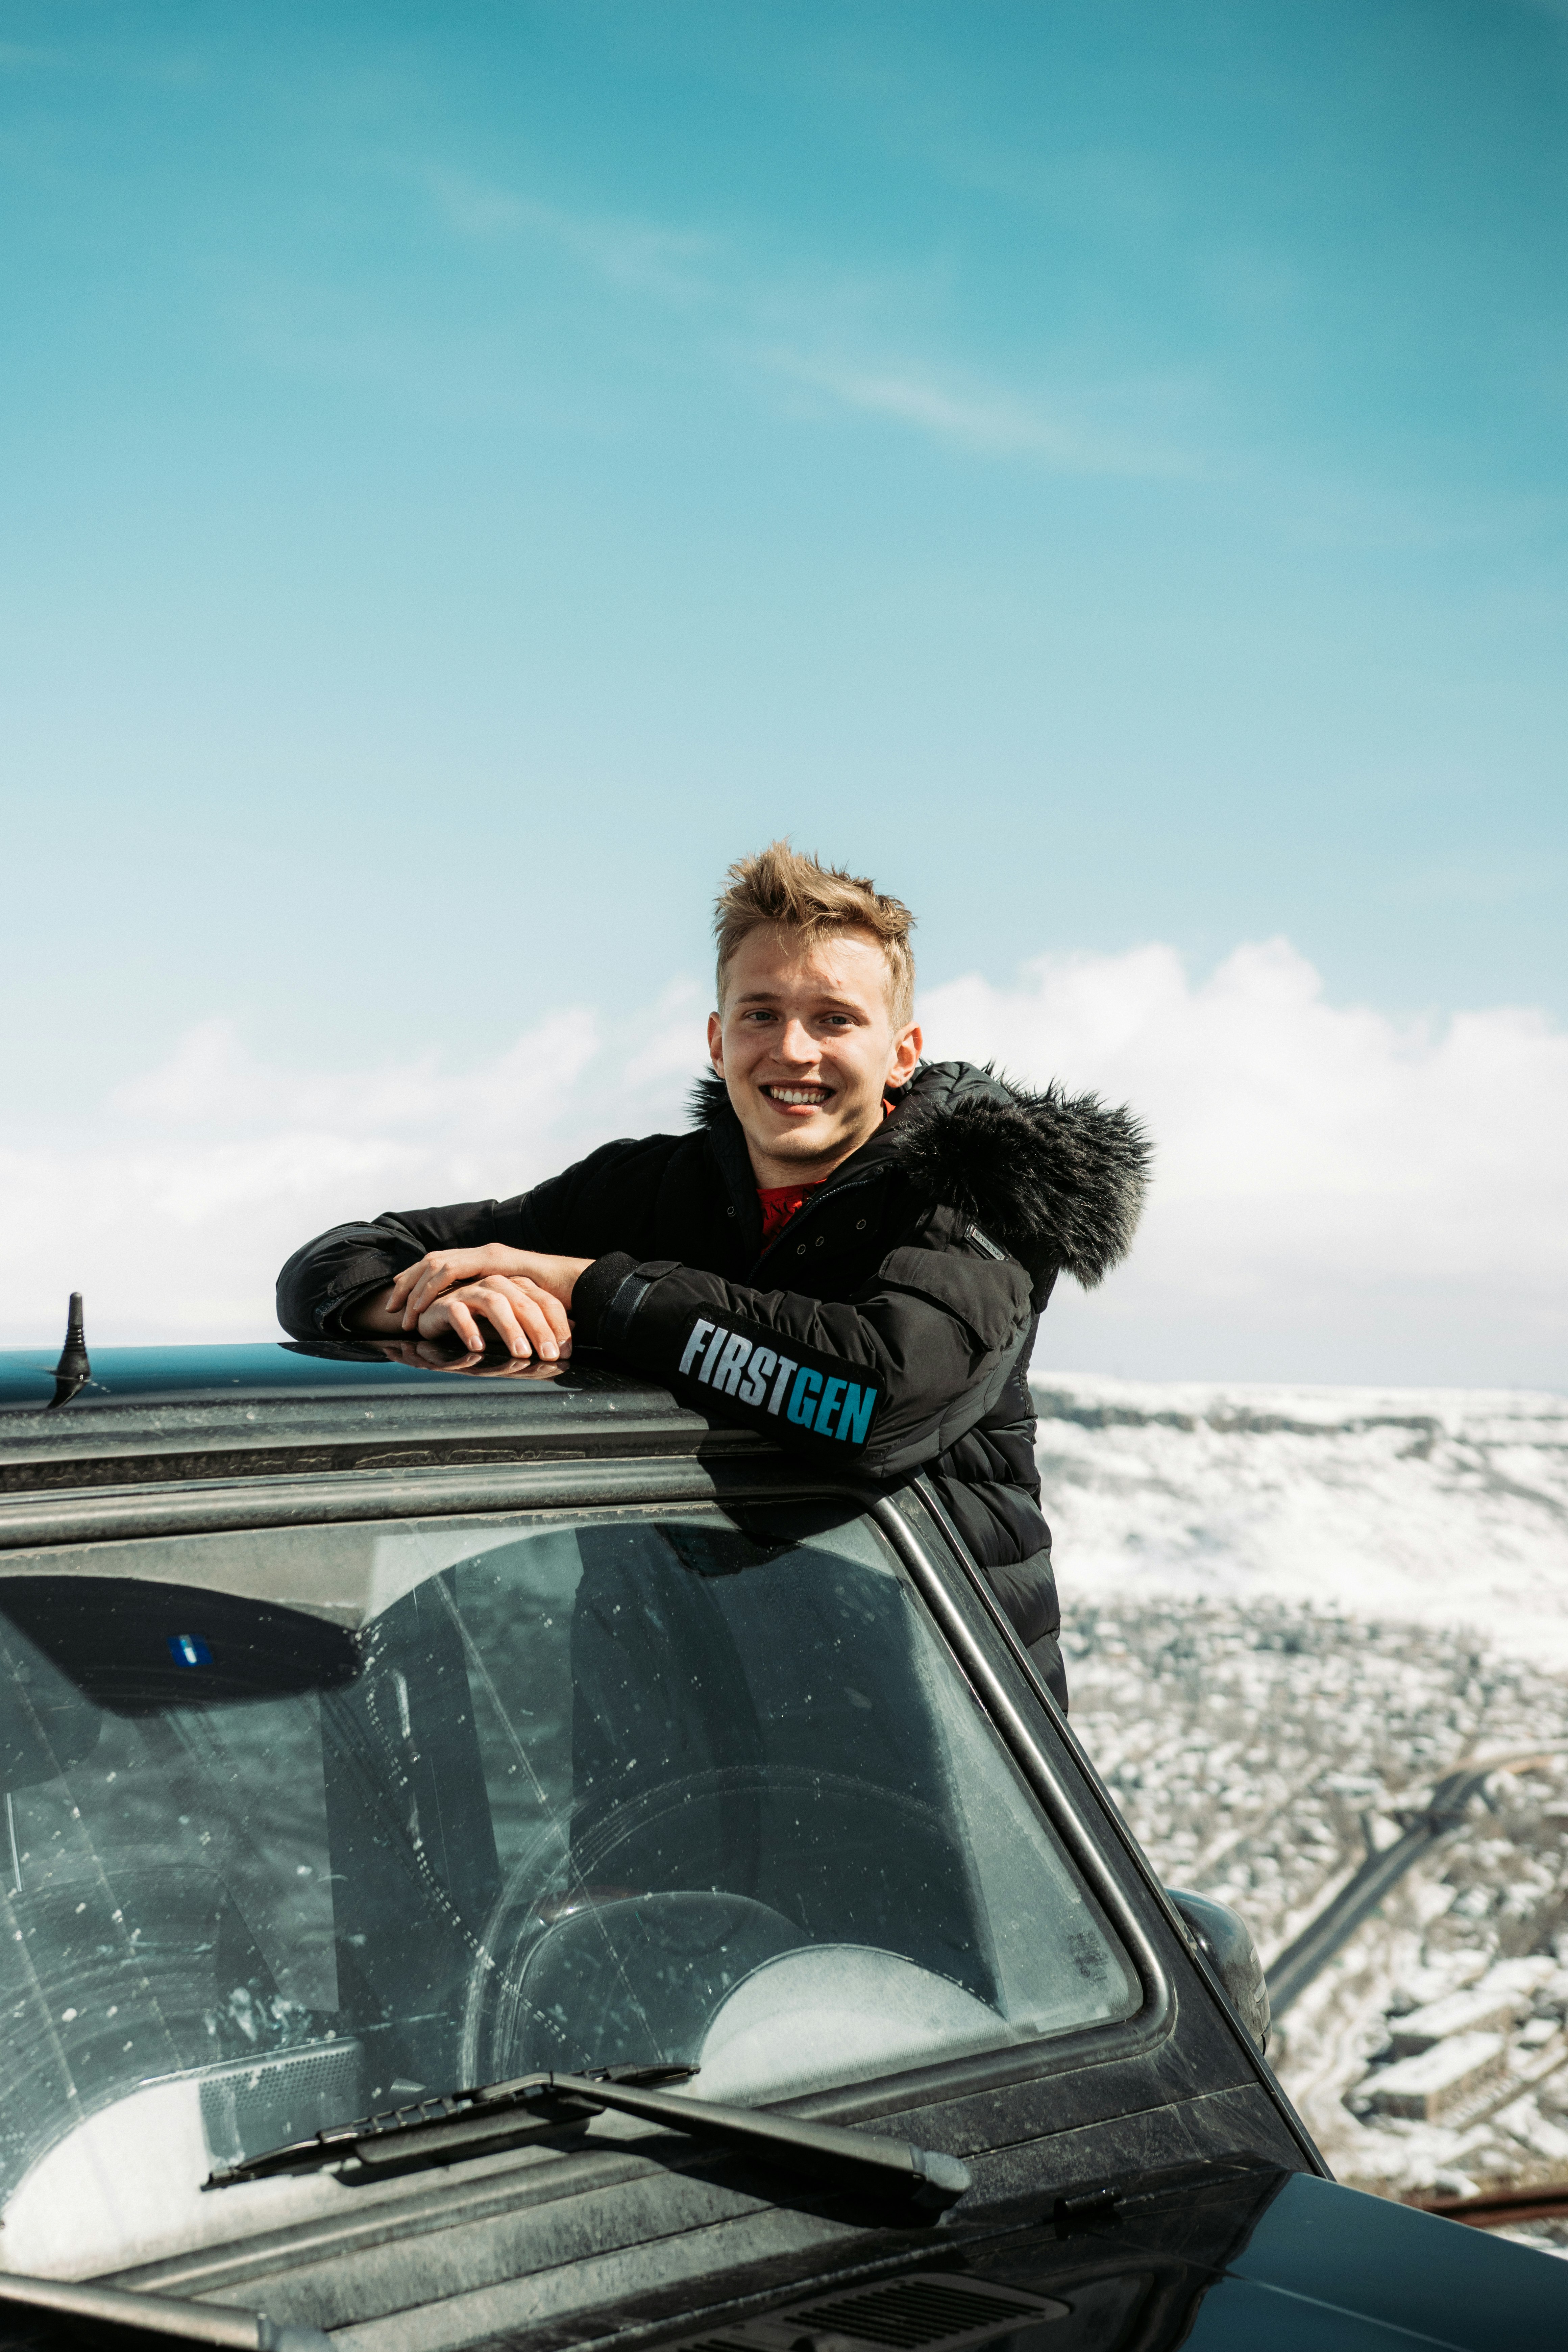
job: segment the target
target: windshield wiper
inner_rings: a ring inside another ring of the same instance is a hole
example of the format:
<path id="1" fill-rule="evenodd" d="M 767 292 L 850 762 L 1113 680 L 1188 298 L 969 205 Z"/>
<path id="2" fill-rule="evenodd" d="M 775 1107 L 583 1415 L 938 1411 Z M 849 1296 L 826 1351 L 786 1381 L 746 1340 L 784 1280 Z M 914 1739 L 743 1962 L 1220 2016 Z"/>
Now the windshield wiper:
<path id="1" fill-rule="evenodd" d="M 89 2322 L 92 2336 L 100 2329 L 122 2327 L 143 2336 L 153 2335 L 224 2348 L 224 2352 L 331 2352 L 326 2334 L 311 2326 L 279 2325 L 254 2312 L 168 2296 L 0 2273 L 0 2303 L 16 2303 L 56 2315 L 67 2322 Z"/>
<path id="2" fill-rule="evenodd" d="M 320 2132 L 311 2138 L 261 2153 L 214 2171 L 205 2186 L 216 2189 L 283 2173 L 346 2165 L 345 2179 L 365 2179 L 433 2164 L 447 2164 L 507 2149 L 587 2123 L 595 2113 L 609 2109 L 737 2149 L 822 2181 L 850 2187 L 920 2210 L 941 2212 L 971 2186 L 971 2175 L 961 2160 L 903 2142 L 734 2105 L 699 2102 L 656 2087 L 696 2074 L 695 2066 L 612 2067 L 587 2074 L 541 2073 L 469 2090 Z"/>

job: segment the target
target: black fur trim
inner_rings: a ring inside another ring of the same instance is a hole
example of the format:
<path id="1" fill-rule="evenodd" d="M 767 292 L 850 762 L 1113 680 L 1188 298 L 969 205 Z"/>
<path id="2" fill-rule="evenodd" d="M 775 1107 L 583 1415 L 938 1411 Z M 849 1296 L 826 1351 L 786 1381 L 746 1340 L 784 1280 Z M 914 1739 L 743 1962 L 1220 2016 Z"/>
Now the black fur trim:
<path id="1" fill-rule="evenodd" d="M 688 1112 L 694 1127 L 702 1128 L 711 1125 L 724 1108 L 729 1107 L 729 1094 L 723 1079 L 710 1070 L 704 1073 L 694 1081 L 688 1100 Z"/>
<path id="2" fill-rule="evenodd" d="M 1054 1083 L 1037 1094 L 989 1070 L 948 1064 L 924 1073 L 936 1086 L 924 1102 L 920 1074 L 895 1118 L 882 1130 L 890 1157 L 917 1193 L 966 1215 L 1038 1277 L 1062 1267 L 1085 1288 L 1095 1287 L 1131 1248 L 1146 1192 L 1152 1148 L 1141 1123 L 1126 1107 L 1108 1108 L 1092 1094 L 1068 1096 Z M 730 1106 L 724 1082 L 711 1071 L 696 1079 L 689 1108 L 695 1126 L 711 1126 Z"/>
<path id="3" fill-rule="evenodd" d="M 946 1101 L 923 1109 L 917 1097 L 889 1134 L 899 1165 L 915 1189 L 972 1218 L 1038 1277 L 1051 1266 L 1063 1267 L 1085 1288 L 1095 1286 L 1131 1247 L 1147 1187 L 1151 1146 L 1138 1120 L 1126 1108 L 1110 1108 L 1092 1095 L 1068 1096 L 1054 1084 L 1038 1095 L 1004 1079 L 963 1087 Z"/>

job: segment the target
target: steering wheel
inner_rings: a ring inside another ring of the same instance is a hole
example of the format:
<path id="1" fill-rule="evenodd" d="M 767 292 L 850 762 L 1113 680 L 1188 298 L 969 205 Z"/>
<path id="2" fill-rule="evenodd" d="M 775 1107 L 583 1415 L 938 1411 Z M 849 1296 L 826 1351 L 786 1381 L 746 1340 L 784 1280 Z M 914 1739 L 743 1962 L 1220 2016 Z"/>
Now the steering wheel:
<path id="1" fill-rule="evenodd" d="M 600 1811 L 591 1797 L 570 1819 L 550 1822 L 515 1863 L 489 1915 L 466 1984 L 459 2058 L 463 2081 L 498 2080 L 538 2063 L 584 2064 L 680 2059 L 690 2052 L 668 2046 L 672 2034 L 696 2050 L 710 2016 L 740 1971 L 817 1938 L 760 1895 L 764 1808 L 791 1810 L 797 1822 L 820 1807 L 867 1823 L 867 1842 L 880 1854 L 939 1851 L 963 1882 L 969 1877 L 946 1819 L 909 1793 L 834 1773 L 747 1764 L 680 1776 Z M 586 2047 L 573 2039 L 569 2000 L 587 2029 L 600 1985 L 607 2001 L 612 1979 L 619 1990 L 605 2012 L 617 2035 L 646 2042 L 647 2049 Z M 569 1949 L 576 1968 L 563 1976 L 547 2021 L 537 2000 L 541 1970 Z M 717 1837 L 711 1833 L 710 1808 L 721 1808 Z M 846 1926 L 848 1940 L 866 1940 L 855 1925 Z M 988 1976 L 987 1954 L 973 1954 Z M 976 1940 L 984 1932 L 972 1911 Z"/>

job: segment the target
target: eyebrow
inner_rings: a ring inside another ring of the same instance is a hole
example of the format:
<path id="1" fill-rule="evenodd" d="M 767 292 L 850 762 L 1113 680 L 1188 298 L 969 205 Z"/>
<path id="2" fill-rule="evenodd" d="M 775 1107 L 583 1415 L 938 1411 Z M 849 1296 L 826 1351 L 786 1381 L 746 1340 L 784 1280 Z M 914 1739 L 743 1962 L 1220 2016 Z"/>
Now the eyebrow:
<path id="1" fill-rule="evenodd" d="M 770 992 L 754 991 L 745 992 L 731 999 L 731 1003 L 737 1005 L 749 1004 L 775 1004 L 779 1000 L 778 993 Z M 830 994 L 816 1000 L 816 1003 L 832 1007 L 840 1007 L 847 1011 L 858 1012 L 866 1009 L 859 1001 L 842 996 Z"/>

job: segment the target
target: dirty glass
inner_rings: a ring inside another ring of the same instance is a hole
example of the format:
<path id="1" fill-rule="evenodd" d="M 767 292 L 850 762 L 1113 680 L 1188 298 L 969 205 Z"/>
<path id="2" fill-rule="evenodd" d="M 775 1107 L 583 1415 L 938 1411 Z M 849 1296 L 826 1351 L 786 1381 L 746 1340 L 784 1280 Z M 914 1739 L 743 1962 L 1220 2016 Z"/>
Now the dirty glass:
<path id="1" fill-rule="evenodd" d="M 434 2091 L 535 2069 L 670 2060 L 696 2064 L 695 2095 L 761 2101 L 1127 2016 L 1141 1998 L 1132 1971 L 870 1521 L 798 1506 L 411 1522 L 117 1544 L 16 1558 L 0 1580 L 0 2010 L 7 2056 L 0 2095 L 0 2214 L 8 2264 L 47 2268 L 91 2240 L 93 2199 L 102 2260 L 168 2242 L 212 2165 Z M 231 2231 L 261 2186 L 200 2200 Z"/>

